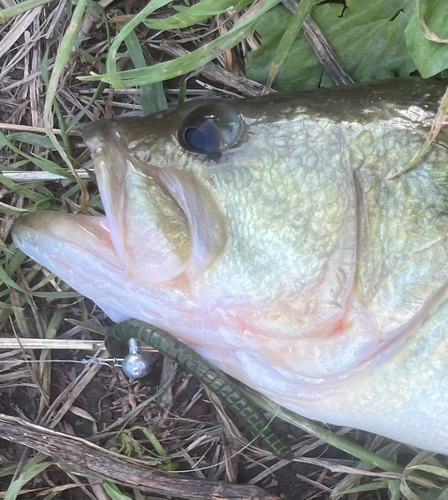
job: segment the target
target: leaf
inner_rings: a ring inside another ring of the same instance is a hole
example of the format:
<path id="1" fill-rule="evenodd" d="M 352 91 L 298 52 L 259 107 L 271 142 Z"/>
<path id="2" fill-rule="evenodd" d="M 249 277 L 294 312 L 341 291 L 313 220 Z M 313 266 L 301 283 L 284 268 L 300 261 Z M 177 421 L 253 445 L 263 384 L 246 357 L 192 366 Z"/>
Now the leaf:
<path id="1" fill-rule="evenodd" d="M 67 128 L 66 133 L 70 132 L 80 121 L 89 109 L 102 94 L 108 85 L 101 81 L 100 83 L 92 96 L 87 104 L 75 116 L 70 122 Z"/>
<path id="2" fill-rule="evenodd" d="M 5 284 L 8 288 L 12 288 L 23 293 L 28 293 L 23 289 L 17 284 L 16 284 L 14 280 L 10 277 L 2 266 L 0 266 L 0 284 Z"/>
<path id="3" fill-rule="evenodd" d="M 87 0 L 78 0 L 67 28 L 58 47 L 54 64 L 50 79 L 47 85 L 47 89 L 44 106 L 43 119 L 45 130 L 55 147 L 70 170 L 72 175 L 80 185 L 82 194 L 80 210 L 83 210 L 87 204 L 89 195 L 85 185 L 77 173 L 69 156 L 70 150 L 70 146 L 65 133 L 65 123 L 56 100 L 56 95 L 58 90 L 59 82 L 65 67 L 69 60 L 76 40 L 77 33 L 82 21 L 87 4 Z M 52 129 L 53 125 L 53 109 L 59 118 L 60 127 L 63 134 L 65 150 L 58 141 Z"/>
<path id="4" fill-rule="evenodd" d="M 65 319 L 67 323 L 82 327 L 83 328 L 88 331 L 100 334 L 101 335 L 105 336 L 107 332 L 107 327 L 98 326 L 97 324 L 92 324 L 94 323 L 80 321 L 69 318 Z"/>
<path id="5" fill-rule="evenodd" d="M 446 0 L 420 0 L 417 5 L 408 25 L 405 33 L 407 46 L 410 54 L 413 58 L 419 71 L 424 78 L 428 78 L 437 74 L 443 70 L 448 68 L 448 45 L 429 40 L 425 35 L 424 25 L 422 27 L 419 17 L 419 4 L 422 10 L 422 15 L 424 22 L 428 28 L 440 38 L 444 39 L 448 38 L 448 8 Z"/>
<path id="6" fill-rule="evenodd" d="M 0 213 L 6 215 L 20 215 L 20 214 L 28 212 L 30 210 L 22 209 L 0 202 Z"/>
<path id="7" fill-rule="evenodd" d="M 93 16 L 98 19 L 104 20 L 105 18 L 105 12 L 103 7 L 97 2 L 92 0 L 88 0 L 87 5 L 87 9 L 89 13 Z"/>
<path id="8" fill-rule="evenodd" d="M 6 165 L 0 165 L 0 172 L 17 169 L 28 164 L 29 162 L 29 160 L 22 160 Z M 0 143 L 0 150 L 2 146 Z"/>
<path id="9" fill-rule="evenodd" d="M 75 292 L 65 291 L 67 292 L 26 292 L 33 296 L 41 298 L 54 299 L 58 300 L 59 299 L 69 299 L 82 297 L 81 293 Z"/>
<path id="10" fill-rule="evenodd" d="M 0 23 L 3 23 L 7 21 L 12 17 L 22 14 L 53 0 L 27 0 L 17 4 L 13 4 L 9 7 L 5 9 L 0 9 Z"/>
<path id="11" fill-rule="evenodd" d="M 369 450 L 353 442 L 326 429 L 322 426 L 315 422 L 307 419 L 279 406 L 272 402 L 255 394 L 248 390 L 241 387 L 240 389 L 247 398 L 265 411 L 270 413 L 284 421 L 325 442 L 345 452 L 355 456 L 366 462 L 389 472 L 395 472 L 400 474 L 403 472 L 403 468 L 395 462 Z"/>
<path id="12" fill-rule="evenodd" d="M 376 480 L 370 483 L 354 487 L 350 489 L 338 492 L 338 495 L 346 495 L 352 493 L 371 491 L 379 490 L 382 489 L 389 488 L 389 482 L 397 482 L 397 480 L 387 480 L 383 479 L 381 480 Z"/>
<path id="13" fill-rule="evenodd" d="M 277 50 L 273 60 L 266 85 L 267 88 L 271 88 L 273 82 L 279 71 L 289 54 L 294 41 L 301 29 L 304 21 L 310 12 L 317 0 L 301 0 L 301 1 L 291 19 L 289 24 L 282 37 L 277 48 Z"/>
<path id="14" fill-rule="evenodd" d="M 34 164 L 43 170 L 65 177 L 71 180 L 75 179 L 73 175 L 62 167 L 55 163 L 50 160 L 45 159 L 33 154 L 29 156 L 15 146 L 1 131 L 0 134 L 0 144 L 4 144 L 17 153 L 21 155 Z"/>
<path id="15" fill-rule="evenodd" d="M 326 3 L 315 6 L 312 11 L 311 16 L 320 28 L 341 62 L 355 82 L 364 82 L 397 76 L 407 76 L 416 69 L 415 63 L 407 52 L 404 32 L 417 0 L 372 0 L 368 2 L 361 0 L 348 0 L 346 10 L 339 4 Z M 291 15 L 285 8 L 278 6 L 258 20 L 256 29 L 262 38 L 261 48 L 248 54 L 246 61 L 247 77 L 261 83 L 265 83 L 280 40 L 290 21 Z M 319 85 L 323 71 L 302 31 L 293 44 L 288 57 L 278 74 L 274 86 L 276 90 L 289 91 L 315 88 Z M 321 86 L 333 86 L 332 81 L 325 74 Z"/>
<path id="16" fill-rule="evenodd" d="M 150 442 L 160 457 L 168 457 L 167 453 L 163 447 L 150 428 L 143 427 L 139 426 L 135 426 L 130 430 L 138 429 L 142 431 Z"/>
<path id="17" fill-rule="evenodd" d="M 155 0 L 149 2 L 138 14 L 125 25 L 115 38 L 109 49 L 106 65 L 107 73 L 109 81 L 114 87 L 118 88 L 121 84 L 122 80 L 117 70 L 116 63 L 118 56 L 118 51 L 122 43 L 126 38 L 138 25 L 141 22 L 155 10 L 164 6 L 170 1 L 168 0 Z M 136 85 L 154 83 L 156 82 L 145 82 L 139 83 L 139 81 Z M 139 71 L 138 69 L 133 71 Z M 160 79 L 156 81 L 161 81 Z"/>
<path id="18" fill-rule="evenodd" d="M 423 14 L 423 10 L 421 6 L 421 4 L 419 0 L 417 0 L 417 7 L 419 18 L 420 24 L 425 34 L 425 36 L 428 40 L 433 41 L 437 43 L 448 44 L 448 39 L 444 39 L 440 38 L 437 34 L 432 31 L 425 22 Z"/>
<path id="19" fill-rule="evenodd" d="M 435 466 L 429 465 L 416 465 L 414 466 L 408 467 L 408 471 L 418 470 L 431 473 L 432 474 L 440 476 L 444 478 L 448 479 L 448 470 L 442 467 Z"/>
<path id="20" fill-rule="evenodd" d="M 409 486 L 405 480 L 403 480 L 400 484 L 400 490 L 403 496 L 408 500 L 422 500 L 422 498 L 419 493 L 414 492 Z"/>
<path id="21" fill-rule="evenodd" d="M 265 84 L 276 53 L 283 35 L 289 25 L 292 15 L 285 7 L 278 6 L 262 16 L 256 23 L 255 30 L 262 36 L 262 42 L 260 48 L 253 52 L 249 52 L 246 58 L 246 76 L 250 79 Z M 293 91 L 303 89 L 313 89 L 317 87 L 322 73 L 322 69 L 311 47 L 303 33 L 299 33 L 291 48 L 287 59 L 278 73 L 273 88 L 283 91 Z"/>
<path id="22" fill-rule="evenodd" d="M 83 409 L 77 406 L 73 405 L 69 408 L 70 412 L 79 417 L 88 420 L 92 423 L 93 428 L 92 429 L 92 434 L 96 434 L 98 431 L 97 425 L 97 421 L 90 413 Z"/>
<path id="23" fill-rule="evenodd" d="M 399 500 L 400 498 L 400 481 L 394 481 L 392 480 L 388 482 L 389 494 L 390 500 Z"/>

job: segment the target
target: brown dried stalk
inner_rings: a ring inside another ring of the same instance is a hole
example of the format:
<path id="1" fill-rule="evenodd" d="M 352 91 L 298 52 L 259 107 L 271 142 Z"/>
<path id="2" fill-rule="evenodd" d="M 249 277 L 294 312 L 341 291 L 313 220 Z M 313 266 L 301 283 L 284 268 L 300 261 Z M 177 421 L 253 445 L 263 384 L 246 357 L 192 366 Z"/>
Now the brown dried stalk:
<path id="1" fill-rule="evenodd" d="M 70 464 L 91 475 L 93 474 L 105 480 L 114 482 L 130 488 L 136 488 L 147 493 L 193 500 L 280 500 L 275 496 L 269 494 L 256 486 L 231 484 L 215 481 L 191 479 L 181 475 L 162 472 L 150 466 L 144 461 L 126 457 L 102 448 L 83 439 L 50 430 L 44 427 L 30 423 L 18 418 L 0 414 L 0 438 L 32 448 L 52 457 L 56 460 Z"/>

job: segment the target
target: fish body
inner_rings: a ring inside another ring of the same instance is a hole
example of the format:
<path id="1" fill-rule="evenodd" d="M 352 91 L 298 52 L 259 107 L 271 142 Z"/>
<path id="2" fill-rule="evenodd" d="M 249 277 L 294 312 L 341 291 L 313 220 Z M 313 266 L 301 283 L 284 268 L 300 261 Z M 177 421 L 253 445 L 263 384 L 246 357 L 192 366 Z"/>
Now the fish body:
<path id="1" fill-rule="evenodd" d="M 16 223 L 13 236 L 18 247 L 96 303 L 115 321 L 133 317 L 167 330 L 223 370 L 281 405 L 309 418 L 367 430 L 432 451 L 448 453 L 448 139 L 445 126 L 422 160 L 406 173 L 396 176 L 421 148 L 430 129 L 446 86 L 442 81 L 412 79 L 239 100 L 190 101 L 180 107 L 148 117 L 94 122 L 82 131 L 94 159 L 96 175 L 106 215 L 102 218 L 45 211 L 24 215 Z"/>

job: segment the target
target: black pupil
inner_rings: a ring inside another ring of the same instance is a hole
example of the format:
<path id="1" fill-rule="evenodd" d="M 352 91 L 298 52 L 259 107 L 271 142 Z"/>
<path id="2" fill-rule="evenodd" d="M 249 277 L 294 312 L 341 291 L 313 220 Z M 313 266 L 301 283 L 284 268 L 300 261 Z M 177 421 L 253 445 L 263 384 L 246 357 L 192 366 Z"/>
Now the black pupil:
<path id="1" fill-rule="evenodd" d="M 209 118 L 196 126 L 191 126 L 186 129 L 184 133 L 184 138 L 187 145 L 194 151 L 201 153 L 211 154 L 220 152 L 220 140 L 218 132 L 212 119 Z"/>

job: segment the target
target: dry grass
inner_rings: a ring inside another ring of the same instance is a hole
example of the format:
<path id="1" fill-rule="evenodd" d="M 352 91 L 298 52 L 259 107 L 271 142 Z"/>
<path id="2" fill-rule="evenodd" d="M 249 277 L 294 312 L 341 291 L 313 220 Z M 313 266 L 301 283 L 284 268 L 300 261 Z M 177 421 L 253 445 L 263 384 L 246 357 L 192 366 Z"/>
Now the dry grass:
<path id="1" fill-rule="evenodd" d="M 146 462 L 156 469 L 197 479 L 259 486 L 273 496 L 303 500 L 337 498 L 350 489 L 349 499 L 448 498 L 446 486 L 447 462 L 376 436 L 344 428 L 331 430 L 283 412 L 275 424 L 292 442 L 296 460 L 292 463 L 277 459 L 247 443 L 243 432 L 194 378 L 176 370 L 171 361 L 157 357 L 158 373 L 149 387 L 127 381 L 120 370 L 96 364 L 38 363 L 52 359 L 84 359 L 89 346 L 96 349 L 110 321 L 93 303 L 72 290 L 45 269 L 31 261 L 13 246 L 9 235 L 15 216 L 25 210 L 58 209 L 74 212 L 84 207 L 88 214 L 100 214 L 102 209 L 89 155 L 77 129 L 79 123 L 120 115 L 140 115 L 189 98 L 227 96 L 253 96 L 261 93 L 265 87 L 244 77 L 244 54 L 258 46 L 257 35 L 252 33 L 254 20 L 262 11 L 264 3 L 256 2 L 240 13 L 219 8 L 211 18 L 197 9 L 191 26 L 182 26 L 183 15 L 178 15 L 179 28 L 167 28 L 160 19 L 176 13 L 170 3 L 161 1 L 155 3 L 162 6 L 147 24 L 134 29 L 131 23 L 145 17 L 143 1 L 100 0 L 97 5 L 79 0 L 75 6 L 65 0 L 49 2 L 29 10 L 14 0 L 2 0 L 3 6 L 24 10 L 0 24 L 0 152 L 1 158 L 0 219 L 0 361 L 14 361 L 0 366 L 0 412 L 100 445 L 104 449 Z M 85 499 L 152 499 L 151 494 L 97 474 L 87 474 L 66 461 L 51 458 L 36 449 L 22 447 L 16 442 L 0 441 L 0 498 Z M 334 65 L 332 72 L 344 82 L 348 78 L 321 38 L 320 60 Z M 157 66 L 143 67 L 146 63 L 165 61 L 171 76 L 181 69 L 187 75 L 160 82 Z M 304 22 L 309 37 L 319 39 L 318 28 L 309 19 Z M 78 80 L 90 74 L 105 74 L 114 86 L 92 79 Z M 124 77 L 114 72 L 118 70 L 140 68 Z M 211 63 L 210 47 L 222 53 Z M 295 26 L 298 31 L 306 13 L 301 13 Z M 123 50 L 117 64 L 111 53 Z M 208 43 L 209 50 L 193 52 Z M 64 349 L 53 352 L 54 342 Z M 289 49 L 287 37 L 282 50 Z"/>

